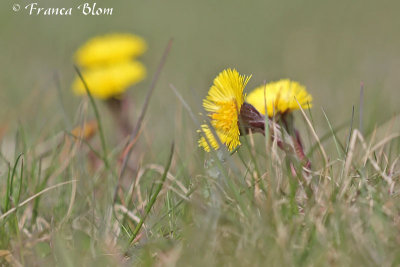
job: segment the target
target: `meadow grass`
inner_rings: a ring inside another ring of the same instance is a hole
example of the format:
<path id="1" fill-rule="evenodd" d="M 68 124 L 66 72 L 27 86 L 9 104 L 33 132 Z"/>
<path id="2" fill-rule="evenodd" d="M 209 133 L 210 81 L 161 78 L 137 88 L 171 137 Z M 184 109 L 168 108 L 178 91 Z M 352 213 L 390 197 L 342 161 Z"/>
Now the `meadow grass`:
<path id="1" fill-rule="evenodd" d="M 152 151 L 166 156 L 162 163 L 141 160 L 147 152 L 134 144 L 142 137 L 141 126 L 137 124 L 132 135 L 111 146 L 102 122 L 107 114 L 90 94 L 83 101 L 74 124 L 84 127 L 89 119 L 95 117 L 98 127 L 97 134 L 92 141 L 85 137 L 82 130 L 77 137 L 71 130 L 48 134 L 38 143 L 30 144 L 27 140 L 28 130 L 21 125 L 16 131 L 7 134 L 16 136 L 9 142 L 14 146 L 13 153 L 1 154 L 0 191 L 0 264 L 22 266 L 108 266 L 112 265 L 165 266 L 395 266 L 400 264 L 400 205 L 398 199 L 400 168 L 399 115 L 364 135 L 355 126 L 354 112 L 346 121 L 332 122 L 324 110 L 300 111 L 295 118 L 310 146 L 306 151 L 312 165 L 311 171 L 304 170 L 298 161 L 278 149 L 276 141 L 254 134 L 241 137 L 242 146 L 231 154 L 223 149 L 206 153 L 200 150 L 190 151 L 183 149 L 187 132 L 196 139 L 195 129 L 200 127 L 197 117 L 174 85 L 170 86 L 191 122 L 178 138 L 169 142 L 174 144 L 170 151 Z M 311 114 L 322 113 L 326 120 L 325 133 L 316 132 Z M 141 124 L 150 98 L 143 104 Z M 157 74 L 150 91 L 154 90 Z M 293 163 L 296 174 L 291 169 Z"/>

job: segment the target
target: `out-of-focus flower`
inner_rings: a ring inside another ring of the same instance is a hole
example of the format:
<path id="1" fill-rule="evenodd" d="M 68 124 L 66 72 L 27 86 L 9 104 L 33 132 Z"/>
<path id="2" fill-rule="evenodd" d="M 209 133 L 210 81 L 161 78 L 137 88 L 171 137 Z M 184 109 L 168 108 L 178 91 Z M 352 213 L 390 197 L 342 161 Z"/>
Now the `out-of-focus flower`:
<path id="1" fill-rule="evenodd" d="M 131 34 L 110 34 L 102 36 L 96 37 L 91 39 L 78 50 L 75 55 L 75 60 L 77 64 L 83 67 L 91 67 L 101 65 L 107 65 L 129 60 L 142 54 L 146 51 L 147 47 L 145 40 L 138 36 Z"/>
<path id="2" fill-rule="evenodd" d="M 75 127 L 71 132 L 72 135 L 76 138 L 81 138 L 85 140 L 88 140 L 92 138 L 96 133 L 98 129 L 98 125 L 96 120 L 92 120 L 84 124 L 83 127 L 79 126 Z"/>
<path id="3" fill-rule="evenodd" d="M 107 66 L 91 68 L 83 71 L 82 75 L 85 80 L 92 95 L 97 98 L 106 99 L 113 97 L 118 97 L 127 90 L 128 87 L 143 80 L 146 75 L 146 69 L 142 63 L 135 61 L 126 61 Z M 72 85 L 73 90 L 78 94 L 85 94 L 86 92 L 83 82 L 77 77 Z"/>
<path id="4" fill-rule="evenodd" d="M 209 91 L 207 97 L 203 101 L 203 108 L 207 111 L 211 121 L 211 124 L 222 143 L 226 145 L 229 150 L 232 151 L 240 144 L 239 138 L 240 132 L 238 123 L 239 121 L 239 114 L 244 101 L 244 96 L 243 91 L 251 76 L 240 75 L 235 69 L 226 69 L 219 74 L 214 80 L 214 82 Z M 207 139 L 208 143 L 203 135 L 199 140 L 199 146 L 204 148 L 206 151 L 210 151 L 209 142 L 213 149 L 218 149 L 219 147 L 217 140 L 207 125 L 202 125 L 199 132 L 203 132 Z"/>
<path id="5" fill-rule="evenodd" d="M 247 102 L 252 105 L 261 113 L 265 115 L 265 105 L 267 108 L 267 113 L 270 118 L 275 114 L 284 114 L 291 111 L 299 109 L 299 103 L 303 109 L 307 109 L 311 107 L 312 97 L 306 90 L 306 88 L 297 82 L 288 79 L 284 79 L 276 82 L 272 82 L 265 85 L 260 86 L 255 89 L 247 96 L 246 101 Z"/>

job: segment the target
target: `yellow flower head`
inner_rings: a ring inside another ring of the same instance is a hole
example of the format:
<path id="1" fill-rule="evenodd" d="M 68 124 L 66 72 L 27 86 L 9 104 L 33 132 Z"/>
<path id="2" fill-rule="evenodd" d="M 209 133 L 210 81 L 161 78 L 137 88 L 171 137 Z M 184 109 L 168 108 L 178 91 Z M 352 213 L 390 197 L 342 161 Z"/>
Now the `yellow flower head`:
<path id="1" fill-rule="evenodd" d="M 75 60 L 79 66 L 88 67 L 99 65 L 105 65 L 128 60 L 144 53 L 147 48 L 146 42 L 140 37 L 130 34 L 111 34 L 103 36 L 95 37 L 90 40 L 80 48 L 78 50 L 75 55 Z"/>
<path id="2" fill-rule="evenodd" d="M 307 109 L 311 107 L 312 97 L 306 90 L 304 86 L 300 85 L 298 82 L 292 81 L 288 79 L 284 79 L 276 82 L 272 82 L 265 85 L 260 86 L 253 90 L 246 98 L 246 102 L 252 105 L 261 113 L 265 115 L 265 105 L 267 108 L 267 113 L 270 118 L 275 114 L 289 112 L 293 110 L 299 109 L 299 103 L 303 109 Z"/>
<path id="3" fill-rule="evenodd" d="M 81 136 L 84 140 L 88 140 L 90 139 L 95 135 L 98 130 L 98 125 L 96 120 L 92 120 L 84 124 L 83 127 L 79 126 L 75 127 L 71 132 L 71 134 L 76 138 L 80 138 Z"/>
<path id="4" fill-rule="evenodd" d="M 91 94 L 96 98 L 105 99 L 113 97 L 117 97 L 123 93 L 129 86 L 139 82 L 145 78 L 146 74 L 146 69 L 140 62 L 134 61 L 127 61 L 115 64 L 109 66 L 99 67 L 88 69 L 82 72 L 82 75 L 87 84 Z M 72 85 L 73 90 L 80 95 L 86 93 L 85 87 L 79 77 L 77 77 Z"/>
<path id="5" fill-rule="evenodd" d="M 244 101 L 243 91 L 251 76 L 245 77 L 244 75 L 240 75 L 235 69 L 228 69 L 223 71 L 215 78 L 206 98 L 203 102 L 203 106 L 211 120 L 211 124 L 214 128 L 221 142 L 225 144 L 231 152 L 233 150 L 240 144 L 239 138 L 240 132 L 239 133 L 238 119 L 239 113 Z M 202 125 L 201 130 L 204 133 L 212 147 L 215 149 L 219 148 L 218 143 L 207 125 Z M 211 151 L 204 137 L 201 137 L 199 141 L 199 146 L 203 147 L 206 151 Z"/>

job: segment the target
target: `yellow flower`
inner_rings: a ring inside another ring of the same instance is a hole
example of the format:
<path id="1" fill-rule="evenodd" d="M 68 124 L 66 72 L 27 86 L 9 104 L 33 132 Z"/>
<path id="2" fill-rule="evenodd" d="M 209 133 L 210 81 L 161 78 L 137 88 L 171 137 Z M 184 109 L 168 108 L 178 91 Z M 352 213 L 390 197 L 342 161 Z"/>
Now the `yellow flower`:
<path id="1" fill-rule="evenodd" d="M 208 142 L 215 150 L 219 149 L 219 145 L 217 140 L 214 135 L 210 129 L 208 125 L 205 124 L 201 125 L 201 130 L 197 130 L 200 134 L 202 131 L 207 138 L 207 142 L 204 136 L 200 137 L 199 142 L 198 140 L 199 147 L 203 147 L 205 151 L 210 152 L 210 145 L 209 147 Z M 235 138 L 233 139 L 228 136 L 221 131 L 216 130 L 216 132 L 221 143 L 227 144 L 229 140 L 230 146 L 227 148 L 231 151 L 235 149 L 240 143 L 239 138 Z"/>
<path id="2" fill-rule="evenodd" d="M 131 85 L 139 82 L 145 78 L 146 74 L 146 69 L 140 62 L 134 61 L 127 61 L 107 66 L 88 69 L 82 72 L 82 76 L 86 82 L 91 93 L 95 98 L 105 99 L 113 97 L 117 97 L 123 93 Z M 85 88 L 79 77 L 77 77 L 72 85 L 73 90 L 78 94 L 85 94 L 86 92 Z"/>
<path id="3" fill-rule="evenodd" d="M 78 65 L 85 67 L 100 65 L 105 65 L 128 60 L 144 53 L 147 48 L 146 42 L 141 37 L 130 34 L 111 34 L 93 38 L 90 40 L 80 48 L 78 50 L 75 55 L 75 60 Z"/>
<path id="4" fill-rule="evenodd" d="M 228 69 L 221 72 L 214 80 L 214 82 L 209 91 L 207 97 L 203 101 L 203 106 L 211 120 L 211 124 L 214 128 L 221 142 L 225 144 L 231 152 L 240 144 L 239 137 L 240 133 L 238 123 L 239 118 L 238 118 L 241 107 L 243 105 L 244 99 L 243 91 L 251 76 L 245 77 L 244 75 L 240 75 L 235 69 Z M 202 125 L 201 130 L 205 135 L 213 148 L 218 149 L 219 145 L 211 131 L 207 125 Z M 207 151 L 211 151 L 204 137 L 201 137 L 199 141 L 199 146 L 204 148 Z"/>
<path id="5" fill-rule="evenodd" d="M 307 109 L 311 107 L 312 97 L 306 90 L 305 87 L 294 81 L 290 81 L 289 79 L 284 79 L 276 82 L 272 82 L 265 85 L 260 86 L 253 90 L 246 98 L 246 102 L 252 105 L 261 113 L 265 115 L 265 105 L 267 108 L 267 113 L 270 118 L 275 114 L 289 112 L 293 110 L 299 109 L 299 103 L 303 109 Z"/>
<path id="6" fill-rule="evenodd" d="M 84 124 L 83 127 L 79 126 L 75 127 L 71 132 L 71 134 L 76 138 L 80 138 L 81 136 L 84 140 L 88 140 L 90 139 L 95 135 L 98 130 L 98 125 L 96 120 L 92 120 Z"/>

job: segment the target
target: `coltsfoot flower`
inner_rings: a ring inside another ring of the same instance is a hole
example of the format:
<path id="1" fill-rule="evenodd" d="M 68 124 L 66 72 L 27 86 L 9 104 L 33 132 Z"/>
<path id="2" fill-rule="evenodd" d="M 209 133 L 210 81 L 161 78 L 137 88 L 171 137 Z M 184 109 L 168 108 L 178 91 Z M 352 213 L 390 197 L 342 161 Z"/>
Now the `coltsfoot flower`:
<path id="1" fill-rule="evenodd" d="M 83 71 L 82 75 L 85 80 L 92 95 L 97 98 L 104 99 L 108 99 L 114 97 L 118 97 L 126 91 L 128 87 L 141 81 L 146 77 L 146 68 L 140 62 L 134 61 L 126 61 L 118 63 L 112 65 L 92 68 Z M 87 94 L 83 83 L 78 76 L 72 84 L 73 89 L 78 95 Z"/>
<path id="2" fill-rule="evenodd" d="M 91 139 L 97 132 L 98 130 L 98 125 L 96 120 L 92 120 L 84 124 L 82 128 L 82 126 L 78 126 L 74 128 L 71 132 L 72 136 L 76 138 L 81 138 L 82 136 L 82 139 L 87 140 Z"/>
<path id="3" fill-rule="evenodd" d="M 91 67 L 101 65 L 107 65 L 129 60 L 142 54 L 146 51 L 147 45 L 144 39 L 138 36 L 131 34 L 109 34 L 102 36 L 94 37 L 77 50 L 75 57 L 75 61 L 79 66 L 86 67 Z"/>
<path id="4" fill-rule="evenodd" d="M 210 152 L 210 148 L 207 142 L 209 142 L 212 148 L 216 150 L 219 149 L 219 145 L 217 140 L 214 135 L 210 129 L 208 125 L 204 124 L 202 125 L 201 126 L 201 130 L 198 130 L 199 133 L 203 132 L 207 139 L 207 141 L 206 141 L 205 137 L 203 135 L 199 140 L 199 146 L 204 148 L 205 151 Z M 221 131 L 216 131 L 217 134 L 220 141 L 225 144 L 228 140 L 230 140 L 227 135 L 226 135 Z M 236 138 L 233 142 L 232 146 L 235 147 L 239 145 L 241 143 L 236 141 Z"/>
<path id="5" fill-rule="evenodd" d="M 255 89 L 247 96 L 246 101 L 247 102 L 252 105 L 261 113 L 265 115 L 265 105 L 267 108 L 267 115 L 271 118 L 274 114 L 283 114 L 299 109 L 299 103 L 303 109 L 307 109 L 311 107 L 312 97 L 306 90 L 306 88 L 297 82 L 287 79 L 283 79 L 278 81 L 269 83 L 265 85 L 260 86 Z"/>
<path id="6" fill-rule="evenodd" d="M 245 98 L 243 91 L 251 76 L 240 75 L 235 69 L 226 69 L 219 74 L 214 80 L 213 84 L 210 89 L 207 96 L 203 101 L 203 107 L 208 113 L 212 126 L 221 142 L 226 145 L 229 150 L 232 151 L 240 144 L 239 138 L 240 132 L 238 123 L 239 121 L 239 114 Z M 203 132 L 207 139 L 208 144 L 204 136 L 199 139 L 199 146 L 204 148 L 206 151 L 210 151 L 209 143 L 215 151 L 220 146 L 208 125 L 202 125 L 199 132 Z"/>

